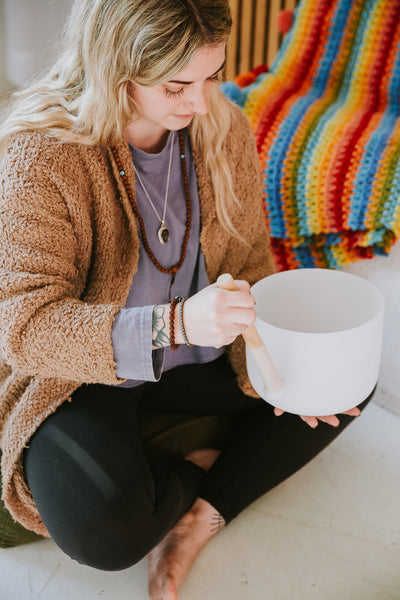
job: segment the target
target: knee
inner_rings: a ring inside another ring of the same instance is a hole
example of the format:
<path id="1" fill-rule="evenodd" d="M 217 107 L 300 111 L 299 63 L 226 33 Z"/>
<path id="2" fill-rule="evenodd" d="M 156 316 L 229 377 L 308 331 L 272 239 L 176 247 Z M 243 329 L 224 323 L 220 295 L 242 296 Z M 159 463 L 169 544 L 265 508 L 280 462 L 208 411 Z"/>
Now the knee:
<path id="1" fill-rule="evenodd" d="M 110 515 L 101 514 L 101 518 L 91 518 L 86 522 L 76 523 L 68 527 L 68 533 L 58 531 L 50 532 L 56 544 L 69 556 L 80 564 L 104 571 L 116 571 L 123 570 L 132 566 L 144 558 L 154 545 L 152 537 L 149 533 L 152 529 L 148 519 L 141 515 L 138 519 L 126 518 L 120 514 L 114 512 Z"/>

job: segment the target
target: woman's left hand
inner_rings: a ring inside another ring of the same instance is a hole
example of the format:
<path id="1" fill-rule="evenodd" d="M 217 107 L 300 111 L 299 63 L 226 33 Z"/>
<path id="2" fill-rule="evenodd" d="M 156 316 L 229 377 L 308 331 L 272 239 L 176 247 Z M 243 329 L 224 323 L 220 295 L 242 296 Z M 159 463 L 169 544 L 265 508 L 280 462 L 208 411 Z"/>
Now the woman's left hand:
<path id="1" fill-rule="evenodd" d="M 326 423 L 336 428 L 339 424 L 339 420 L 336 415 L 320 416 L 319 417 L 299 415 L 301 419 L 307 423 L 311 428 L 316 428 L 318 425 L 318 421 Z M 356 417 L 360 416 L 361 412 L 358 407 L 355 407 L 340 414 Z M 285 412 L 278 408 L 274 408 L 274 413 L 276 416 L 280 416 Z"/>

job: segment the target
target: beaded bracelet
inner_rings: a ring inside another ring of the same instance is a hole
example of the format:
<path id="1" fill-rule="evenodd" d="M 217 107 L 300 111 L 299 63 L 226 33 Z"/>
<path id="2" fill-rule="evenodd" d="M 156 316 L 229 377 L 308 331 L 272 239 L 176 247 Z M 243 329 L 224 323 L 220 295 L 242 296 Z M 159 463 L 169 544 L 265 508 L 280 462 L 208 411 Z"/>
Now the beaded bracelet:
<path id="1" fill-rule="evenodd" d="M 177 350 L 179 346 L 180 345 L 175 343 L 175 308 L 177 304 L 181 302 L 182 298 L 178 296 L 175 296 L 170 305 L 169 319 L 170 339 L 170 346 L 172 350 Z"/>
<path id="2" fill-rule="evenodd" d="M 181 298 L 179 302 L 179 308 L 178 306 L 179 315 L 179 319 L 182 335 L 185 343 L 187 347 L 192 348 L 194 347 L 194 344 L 191 344 L 188 339 L 186 335 L 186 332 L 184 327 L 183 316 L 183 308 L 184 304 L 187 299 L 188 298 Z"/>

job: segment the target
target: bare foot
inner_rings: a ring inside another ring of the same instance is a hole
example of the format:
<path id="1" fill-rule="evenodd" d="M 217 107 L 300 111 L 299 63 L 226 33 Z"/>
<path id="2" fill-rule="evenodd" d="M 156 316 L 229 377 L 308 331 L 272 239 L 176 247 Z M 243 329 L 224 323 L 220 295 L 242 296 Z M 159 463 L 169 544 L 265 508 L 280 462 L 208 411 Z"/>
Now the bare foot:
<path id="1" fill-rule="evenodd" d="M 148 575 L 149 593 L 151 600 L 177 600 L 177 589 L 186 576 L 191 566 L 206 543 L 212 537 L 225 525 L 225 521 L 218 511 L 203 499 L 197 499 L 193 506 L 178 522 L 165 537 L 150 553 L 148 557 Z"/>

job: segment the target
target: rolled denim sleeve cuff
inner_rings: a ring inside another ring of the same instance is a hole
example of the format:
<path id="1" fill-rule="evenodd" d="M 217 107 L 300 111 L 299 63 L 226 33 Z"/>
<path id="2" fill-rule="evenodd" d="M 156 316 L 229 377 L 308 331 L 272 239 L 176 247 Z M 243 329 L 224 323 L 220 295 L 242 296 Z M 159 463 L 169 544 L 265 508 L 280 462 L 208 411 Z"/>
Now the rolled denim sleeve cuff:
<path id="1" fill-rule="evenodd" d="M 112 328 L 111 336 L 115 362 L 117 363 L 117 377 L 124 379 L 155 382 L 160 380 L 164 356 L 164 349 L 152 350 L 152 320 L 153 306 L 121 308 L 115 318 Z"/>

